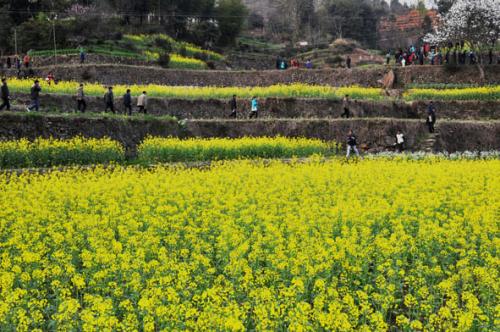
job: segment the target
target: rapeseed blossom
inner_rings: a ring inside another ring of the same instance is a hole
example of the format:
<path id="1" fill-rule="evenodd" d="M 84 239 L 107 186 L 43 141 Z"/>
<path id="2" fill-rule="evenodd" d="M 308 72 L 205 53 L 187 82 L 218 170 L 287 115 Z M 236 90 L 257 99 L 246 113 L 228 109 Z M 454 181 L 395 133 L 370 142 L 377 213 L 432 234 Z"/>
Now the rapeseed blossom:
<path id="1" fill-rule="evenodd" d="M 5 141 L 0 141 L 0 168 L 14 167 L 15 168 L 66 165 L 89 164 L 119 162 L 125 160 L 125 152 L 121 144 L 108 138 L 97 139 L 80 137 L 78 136 L 70 139 L 39 138 L 31 141 L 25 138 L 19 140 Z"/>
<path id="2" fill-rule="evenodd" d="M 163 138 L 147 137 L 140 145 L 138 149 L 138 158 L 144 162 L 164 162 L 197 161 L 254 158 L 279 158 L 302 157 L 311 156 L 317 154 L 327 155 L 328 154 L 335 154 L 341 148 L 341 144 L 334 142 L 325 142 L 317 139 L 297 138 L 273 137 L 245 137 L 236 139 L 218 138 L 203 139 L 197 138 L 186 139 L 170 138 Z"/>
<path id="3" fill-rule="evenodd" d="M 318 158 L 305 163 L 243 161 L 227 162 L 200 169 L 162 166 L 148 168 L 130 167 L 56 170 L 41 174 L 0 174 L 0 331 L 62 330 L 105 331 L 213 330 L 384 331 L 395 329 L 406 331 L 493 331 L 498 325 L 499 268 L 497 259 L 500 205 L 500 160 L 366 160 L 352 165 Z"/>
<path id="4" fill-rule="evenodd" d="M 262 87 L 227 87 L 175 86 L 169 86 L 152 84 L 146 85 L 114 85 L 115 94 L 121 96 L 130 88 L 133 95 L 140 95 L 143 91 L 147 91 L 149 96 L 160 98 L 199 99 L 230 98 L 235 94 L 240 98 L 251 98 L 255 96 L 259 98 L 315 98 L 340 100 L 346 95 L 356 100 L 382 100 L 386 97 L 381 88 L 362 87 L 358 86 L 338 87 L 320 85 L 298 84 L 280 84 Z M 441 89 L 420 88 L 410 89 L 404 92 L 403 98 L 410 101 L 415 100 L 496 100 L 500 99 L 500 85 L 495 86 Z M 80 83 L 73 81 L 61 81 L 56 85 L 48 85 L 44 80 L 40 79 L 43 93 L 70 95 L 74 95 Z M 8 82 L 9 86 L 13 92 L 22 93 L 29 93 L 34 80 L 11 78 Z M 85 93 L 89 96 L 102 96 L 106 91 L 106 86 L 96 83 L 85 83 Z M 172 59 L 176 59 L 174 55 Z M 191 61 L 197 60 L 187 59 Z"/>
<path id="5" fill-rule="evenodd" d="M 275 97 L 320 98 L 341 99 L 345 94 L 349 94 L 353 99 L 365 99 L 376 100 L 383 99 L 382 89 L 376 88 L 369 88 L 356 86 L 336 88 L 337 87 L 302 84 L 293 84 L 287 85 L 283 84 L 264 87 L 228 87 L 168 86 L 151 84 L 147 85 L 114 85 L 114 91 L 116 95 L 123 95 L 129 88 L 134 96 L 142 93 L 142 91 L 147 91 L 149 96 L 163 98 L 200 99 L 223 98 L 230 98 L 235 94 L 240 98 L 251 98 L 254 96 L 261 98 Z M 43 92 L 53 94 L 75 94 L 80 83 L 72 81 L 61 81 L 56 85 L 49 85 L 40 79 Z M 10 88 L 13 92 L 24 93 L 29 93 L 34 80 L 11 78 L 8 82 Z M 96 83 L 85 83 L 85 93 L 89 96 L 102 96 L 106 91 L 106 86 Z"/>

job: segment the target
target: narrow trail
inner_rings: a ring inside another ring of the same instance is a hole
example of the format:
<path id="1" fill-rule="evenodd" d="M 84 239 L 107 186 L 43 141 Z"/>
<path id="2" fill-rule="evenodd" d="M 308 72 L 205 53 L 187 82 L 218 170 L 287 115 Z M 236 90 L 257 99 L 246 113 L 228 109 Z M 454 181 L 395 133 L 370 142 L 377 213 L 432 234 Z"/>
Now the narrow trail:
<path id="1" fill-rule="evenodd" d="M 430 153 L 436 152 L 436 144 L 439 137 L 439 132 L 434 131 L 436 132 L 432 133 L 429 133 L 427 137 L 423 143 L 421 147 L 421 150 L 425 152 Z"/>

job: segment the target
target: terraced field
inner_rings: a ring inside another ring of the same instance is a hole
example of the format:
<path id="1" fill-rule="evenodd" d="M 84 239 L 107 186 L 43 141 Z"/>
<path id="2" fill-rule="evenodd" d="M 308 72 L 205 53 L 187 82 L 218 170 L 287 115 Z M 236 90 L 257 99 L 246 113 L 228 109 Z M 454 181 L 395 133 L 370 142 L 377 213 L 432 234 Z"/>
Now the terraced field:
<path id="1" fill-rule="evenodd" d="M 160 70 L 146 66 L 92 64 L 37 68 L 39 78 L 52 69 L 62 81 L 57 85 L 42 84 L 41 113 L 25 112 L 24 106 L 30 102 L 30 80 L 9 79 L 14 104 L 10 112 L 0 112 L 0 331 L 169 331 L 174 330 L 247 331 L 491 331 L 498 327 L 498 216 L 500 212 L 500 111 L 498 67 L 490 68 L 485 84 L 478 86 L 469 67 L 456 74 L 429 67 L 395 70 L 399 83 L 390 91 L 380 89 L 381 69 L 342 71 L 233 72 Z M 121 95 L 130 86 L 135 98 L 143 89 L 149 92 L 148 114 L 123 115 Z M 85 114 L 75 112 L 75 88 L 84 73 L 92 81 L 86 84 L 88 110 Z M 118 114 L 102 114 L 104 85 L 114 84 Z M 356 133 L 363 158 L 345 159 L 346 136 L 350 129 Z M 429 101 L 434 100 L 438 118 L 435 134 L 430 134 L 425 123 Z M 397 131 L 404 132 L 407 154 L 393 153 Z M 249 119 L 250 100 L 255 94 L 260 103 L 259 118 Z M 230 118 L 229 96 L 238 94 L 237 118 Z M 353 117 L 340 118 L 347 105 Z M 348 103 L 341 101 L 346 93 L 352 97 Z"/>

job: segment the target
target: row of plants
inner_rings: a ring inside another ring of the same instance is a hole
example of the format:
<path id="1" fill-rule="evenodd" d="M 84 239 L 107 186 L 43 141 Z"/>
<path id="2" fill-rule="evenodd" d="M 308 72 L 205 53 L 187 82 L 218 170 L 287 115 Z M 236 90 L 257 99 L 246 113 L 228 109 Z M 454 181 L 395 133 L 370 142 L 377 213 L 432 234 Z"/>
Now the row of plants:
<path id="1" fill-rule="evenodd" d="M 196 59 L 182 56 L 178 54 L 161 54 L 157 52 L 145 51 L 144 53 L 148 60 L 153 61 L 157 61 L 161 66 L 166 67 L 173 69 L 179 69 L 202 70 L 207 69 L 207 64 L 201 60 Z"/>
<path id="2" fill-rule="evenodd" d="M 181 41 L 178 41 L 171 37 L 165 34 L 137 35 L 132 35 L 128 34 L 123 36 L 123 39 L 134 43 L 134 46 L 144 51 L 154 49 L 171 51 L 185 57 L 194 58 L 205 61 L 211 60 L 220 61 L 224 59 L 224 56 L 214 51 L 203 49 L 193 44 Z"/>
<path id="3" fill-rule="evenodd" d="M 139 94 L 146 90 L 149 96 L 163 98 L 194 99 L 211 99 L 215 98 L 226 99 L 236 95 L 240 98 L 250 98 L 254 97 L 263 98 L 308 98 L 341 99 L 346 95 L 355 100 L 383 100 L 389 98 L 384 94 L 382 89 L 356 86 L 344 87 L 337 87 L 303 84 L 275 85 L 263 87 L 213 87 L 187 86 L 170 86 L 150 84 L 151 85 L 114 85 L 115 94 L 120 95 L 124 94 L 127 89 L 131 89 L 133 94 Z M 473 100 L 492 101 L 500 99 L 500 85 L 495 86 L 455 89 L 411 89 L 405 92 L 403 98 L 408 101 L 423 100 Z M 60 94 L 74 94 L 80 83 L 72 81 L 61 81 L 56 85 L 45 84 L 41 78 L 43 93 Z M 11 78 L 9 82 L 11 90 L 18 93 L 29 93 L 34 80 Z M 106 86 L 96 83 L 86 83 L 85 88 L 86 94 L 90 96 L 102 96 L 106 91 Z M 193 59 L 179 59 L 178 61 L 187 61 L 183 66 L 194 68 L 203 62 Z M 177 61 L 174 56 L 173 60 Z"/>
<path id="4" fill-rule="evenodd" d="M 121 144 L 108 138 L 99 139 L 77 137 L 67 140 L 39 138 L 33 141 L 24 138 L 19 140 L 5 141 L 0 141 L 0 168 L 46 167 L 70 165 L 95 164 L 117 162 L 121 162 L 125 160 L 125 154 L 124 149 Z"/>
<path id="5" fill-rule="evenodd" d="M 484 101 L 500 100 L 500 85 L 495 86 L 476 87 L 464 88 L 440 89 L 432 88 L 410 89 L 404 93 L 404 99 L 412 101 L 413 100 L 430 100 L 459 101 L 473 100 Z"/>
<path id="6" fill-rule="evenodd" d="M 312 160 L 306 163 L 236 161 L 199 169 L 156 167 L 149 169 L 123 167 L 57 170 L 43 173 L 0 174 L 0 331 L 282 331 L 498 331 L 499 270 L 498 265 L 498 212 L 500 208 L 500 161 L 442 161 L 438 163 L 377 160 L 366 160 L 356 165 Z"/>
<path id="7" fill-rule="evenodd" d="M 140 161 L 157 163 L 166 162 L 196 161 L 240 159 L 265 158 L 280 158 L 303 157 L 310 156 L 316 154 L 328 155 L 335 154 L 340 150 L 341 145 L 334 142 L 325 142 L 314 139 L 276 137 L 272 138 L 268 137 L 262 137 L 256 138 L 248 137 L 237 139 L 216 138 L 206 139 L 194 138 L 183 140 L 176 138 L 155 138 L 149 137 L 138 147 L 138 157 Z"/>
<path id="8" fill-rule="evenodd" d="M 138 60 L 149 61 L 159 61 L 160 56 L 159 53 L 146 51 L 142 54 L 122 50 L 110 49 L 102 47 L 92 47 L 85 51 L 92 54 L 102 55 L 114 57 L 130 58 Z M 166 64 L 166 67 L 174 69 L 179 69 L 202 70 L 207 69 L 207 64 L 200 60 L 189 57 L 182 56 L 182 55 L 173 53 L 168 55 L 169 60 Z M 60 50 L 57 50 L 56 54 L 60 56 L 67 55 L 76 55 L 80 53 L 79 49 L 64 49 Z M 36 51 L 29 52 L 31 56 L 45 57 L 54 55 L 54 51 L 48 50 Z"/>
<path id="9" fill-rule="evenodd" d="M 129 160 L 133 163 L 142 163 L 146 164 L 168 162 L 208 161 L 236 159 L 259 158 L 285 158 L 310 156 L 316 154 L 328 155 L 336 153 L 340 146 L 334 142 L 327 143 L 319 140 L 302 138 L 265 137 L 257 138 L 223 139 L 200 139 L 196 138 L 184 140 L 176 138 L 156 138 L 150 137 L 145 139 L 139 147 L 137 160 Z M 84 165 L 108 163 L 120 163 L 125 162 L 125 152 L 121 144 L 108 138 L 98 139 L 78 137 L 66 140 L 39 138 L 33 141 L 25 139 L 0 142 L 0 168 L 52 167 L 53 166 Z"/>
<path id="10" fill-rule="evenodd" d="M 193 99 L 231 98 L 234 94 L 241 98 L 251 98 L 254 96 L 261 98 L 272 97 L 278 97 L 287 98 L 291 97 L 302 98 L 317 98 L 340 99 L 348 93 L 352 99 L 359 99 L 380 100 L 384 98 L 381 89 L 375 88 L 367 88 L 354 86 L 337 88 L 328 86 L 318 86 L 303 84 L 281 85 L 276 85 L 265 87 L 196 87 L 153 85 L 115 85 L 114 90 L 116 95 L 123 95 L 127 89 L 131 89 L 132 94 L 139 94 L 143 91 L 147 91 L 149 96 L 154 97 L 170 98 Z M 45 84 L 41 78 L 43 92 L 54 94 L 74 94 L 80 83 L 69 81 L 61 81 L 56 85 L 51 85 Z M 29 93 L 34 80 L 13 78 L 9 80 L 9 86 L 13 92 L 22 93 Z M 85 86 L 85 93 L 90 96 L 102 96 L 106 91 L 106 86 L 95 83 L 87 83 Z"/>
<path id="11" fill-rule="evenodd" d="M 85 52 L 93 54 L 104 55 L 118 57 L 122 57 L 140 59 L 145 59 L 145 57 L 141 55 L 136 53 L 123 50 L 119 50 L 96 46 L 96 47 L 85 48 Z M 54 56 L 54 50 L 40 50 L 38 51 L 30 51 L 28 55 L 35 57 L 39 57 Z M 60 56 L 73 55 L 78 55 L 81 49 L 75 48 L 73 49 L 64 49 L 56 50 L 56 54 Z"/>
<path id="12" fill-rule="evenodd" d="M 91 138 L 75 137 L 67 140 L 39 138 L 33 141 L 26 139 L 7 141 L 0 141 L 0 168 L 52 167 L 57 166 L 120 163 L 142 164 L 147 165 L 159 163 L 209 161 L 262 158 L 266 159 L 281 158 L 309 157 L 315 155 L 320 155 L 326 157 L 338 156 L 342 149 L 342 144 L 333 141 L 327 142 L 315 139 L 275 137 L 247 137 L 235 139 L 219 138 L 193 138 L 187 139 L 148 137 L 139 145 L 136 159 L 126 160 L 124 149 L 121 144 L 108 138 L 96 139 Z M 431 161 L 454 160 L 489 160 L 500 159 L 500 152 L 496 151 L 477 152 L 443 153 L 434 154 L 423 153 L 405 153 L 401 154 L 388 152 L 366 155 L 367 159 L 402 161 L 419 161 L 424 160 Z"/>

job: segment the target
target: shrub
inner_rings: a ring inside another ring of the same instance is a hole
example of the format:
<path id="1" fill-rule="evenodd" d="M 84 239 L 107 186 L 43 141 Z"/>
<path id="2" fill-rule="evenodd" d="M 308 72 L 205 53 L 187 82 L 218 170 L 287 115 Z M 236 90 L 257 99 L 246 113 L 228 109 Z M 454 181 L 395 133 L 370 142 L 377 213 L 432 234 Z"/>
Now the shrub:
<path id="1" fill-rule="evenodd" d="M 330 57 L 329 57 L 325 59 L 325 61 L 328 65 L 332 67 L 336 67 L 341 66 L 344 60 L 341 56 L 337 55 L 334 56 Z"/>
<path id="2" fill-rule="evenodd" d="M 173 49 L 172 46 L 172 45 L 169 41 L 165 39 L 160 37 L 156 37 L 154 40 L 154 42 L 155 46 L 160 48 L 167 53 L 171 53 Z"/>
<path id="3" fill-rule="evenodd" d="M 161 54 L 158 59 L 158 65 L 162 66 L 160 67 L 168 68 L 170 63 L 171 59 L 170 55 L 167 53 L 163 53 L 165 54 Z"/>

